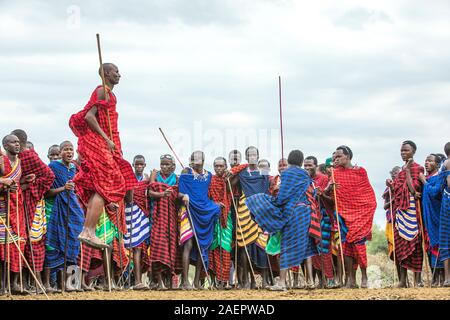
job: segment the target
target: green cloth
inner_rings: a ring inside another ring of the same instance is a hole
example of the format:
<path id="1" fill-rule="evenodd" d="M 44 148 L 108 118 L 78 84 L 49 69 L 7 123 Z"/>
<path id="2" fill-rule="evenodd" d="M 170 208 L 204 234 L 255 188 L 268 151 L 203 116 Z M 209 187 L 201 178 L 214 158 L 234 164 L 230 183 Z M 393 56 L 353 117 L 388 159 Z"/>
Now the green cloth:
<path id="1" fill-rule="evenodd" d="M 50 197 L 52 198 L 45 198 L 45 212 L 47 224 L 48 226 L 50 219 L 51 215 L 55 199 L 55 197 Z M 46 251 L 51 251 L 55 249 L 46 244 Z"/>
<path id="2" fill-rule="evenodd" d="M 96 236 L 100 238 L 102 240 L 108 245 L 112 243 L 114 238 L 114 237 L 118 237 L 118 230 L 116 226 L 112 223 L 107 214 L 106 214 L 104 210 L 100 217 L 96 227 Z M 105 228 L 106 230 L 106 238 L 105 235 Z"/>
<path id="3" fill-rule="evenodd" d="M 272 255 L 276 255 L 280 253 L 281 247 L 281 232 L 278 232 L 274 234 L 270 236 L 270 237 L 267 244 L 266 249 L 267 254 Z"/>
<path id="4" fill-rule="evenodd" d="M 231 215 L 231 212 L 229 212 L 227 220 L 227 224 L 225 228 L 222 228 L 221 223 L 220 225 L 220 220 L 217 221 L 215 227 L 214 238 L 212 244 L 210 248 L 211 251 L 215 249 L 220 246 L 223 249 L 228 252 L 231 252 L 232 248 L 233 226 Z"/>
<path id="5" fill-rule="evenodd" d="M 330 157 L 331 158 L 327 158 L 325 162 L 325 167 L 327 168 L 332 166 L 332 158 Z"/>

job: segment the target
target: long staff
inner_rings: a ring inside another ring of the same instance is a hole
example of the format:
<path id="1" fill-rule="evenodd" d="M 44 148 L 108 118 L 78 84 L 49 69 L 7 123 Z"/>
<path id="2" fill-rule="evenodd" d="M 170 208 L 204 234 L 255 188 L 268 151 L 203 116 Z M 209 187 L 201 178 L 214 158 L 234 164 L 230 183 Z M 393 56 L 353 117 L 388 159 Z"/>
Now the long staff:
<path id="1" fill-rule="evenodd" d="M 35 261 L 34 256 L 34 252 L 32 242 L 31 232 L 31 228 L 28 223 L 30 221 L 29 218 L 26 202 L 27 201 L 23 201 L 25 215 L 25 219 L 26 223 L 25 224 L 27 228 L 29 244 L 31 255 L 31 260 L 34 273 L 36 274 Z M 38 287 L 36 284 L 36 294 L 38 294 Z"/>
<path id="2" fill-rule="evenodd" d="M 175 152 L 170 143 L 166 137 L 162 129 L 160 127 L 159 130 L 161 133 L 163 137 L 170 149 L 173 153 L 175 157 L 178 161 L 182 168 L 184 169 L 184 166 Z"/>
<path id="3" fill-rule="evenodd" d="M 431 282 L 429 276 L 430 271 L 431 267 L 428 266 L 429 262 L 426 256 L 425 241 L 424 225 L 423 224 L 422 219 L 421 204 L 419 199 L 417 199 L 417 203 L 416 207 L 417 211 L 417 215 L 419 216 L 419 222 L 421 227 L 422 241 L 422 246 L 423 254 L 425 262 L 425 271 L 427 279 L 427 281 L 429 285 L 430 288 L 431 286 Z"/>
<path id="4" fill-rule="evenodd" d="M 20 247 L 17 243 L 17 242 L 12 235 L 5 221 L 1 216 L 0 218 L 0 223 L 4 226 L 7 233 L 10 236 L 20 255 L 24 261 L 29 271 L 40 288 L 48 299 L 50 299 L 49 298 L 46 293 L 46 291 L 45 289 L 37 279 L 37 278 L 34 272 L 33 272 L 20 248 Z"/>
<path id="5" fill-rule="evenodd" d="M 393 255 L 395 268 L 394 269 L 394 276 L 393 280 L 395 285 L 395 276 L 397 273 L 397 263 L 396 254 L 395 243 L 394 224 L 393 214 L 392 197 L 392 192 L 390 186 L 389 189 L 389 195 L 390 207 L 391 223 L 393 242 Z"/>
<path id="6" fill-rule="evenodd" d="M 65 230 L 66 234 L 64 252 L 64 264 L 63 275 L 64 283 L 62 287 L 63 287 L 63 292 L 67 291 L 66 290 L 67 272 L 67 251 L 68 247 L 69 229 L 70 206 L 70 200 L 71 196 L 69 190 L 66 191 L 67 197 L 67 210 L 66 221 Z"/>
<path id="7" fill-rule="evenodd" d="M 332 181 L 333 185 L 334 196 L 335 204 L 335 209 L 338 227 L 339 240 L 340 244 L 340 249 L 341 263 L 344 275 L 344 280 L 346 277 L 346 271 L 344 262 L 343 247 L 341 232 L 339 214 L 336 189 L 336 184 L 334 174 L 334 168 L 331 168 Z"/>
<path id="8" fill-rule="evenodd" d="M 234 197 L 232 199 L 234 208 L 236 215 L 236 227 L 239 228 L 241 234 L 242 240 L 244 244 L 244 250 L 246 254 L 247 258 L 249 262 L 250 267 L 253 278 L 255 279 L 255 273 L 253 269 L 252 262 L 250 258 L 250 256 L 247 250 L 247 246 L 245 240 L 239 218 L 238 213 L 237 207 L 235 202 Z M 229 179 L 227 179 L 229 189 L 232 195 L 232 189 L 231 184 Z M 237 243 L 237 236 L 236 238 L 236 252 L 238 248 Z M 237 262 L 236 260 L 236 264 L 237 266 Z"/>
<path id="9" fill-rule="evenodd" d="M 19 203 L 18 190 L 16 190 L 15 193 L 16 201 L 15 206 L 16 204 L 16 218 L 18 238 L 20 242 L 21 235 L 20 237 L 20 232 L 19 213 Z M 22 259 L 19 259 L 19 275 L 20 287 L 20 291 L 23 292 L 23 285 L 22 266 Z"/>

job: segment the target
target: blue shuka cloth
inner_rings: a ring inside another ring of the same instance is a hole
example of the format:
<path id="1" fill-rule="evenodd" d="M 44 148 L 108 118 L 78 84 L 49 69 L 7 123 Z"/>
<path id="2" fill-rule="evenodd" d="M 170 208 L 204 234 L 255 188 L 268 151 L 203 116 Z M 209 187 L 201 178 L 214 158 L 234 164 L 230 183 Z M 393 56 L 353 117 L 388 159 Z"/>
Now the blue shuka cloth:
<path id="1" fill-rule="evenodd" d="M 441 177 L 438 175 L 427 178 L 427 183 L 423 186 L 422 201 L 422 209 L 423 215 L 424 225 L 429 237 L 431 247 L 439 246 L 439 230 L 440 214 L 442 198 L 442 186 Z M 429 251 L 428 254 L 431 259 L 431 266 L 438 268 L 443 268 L 443 263 L 436 259 L 437 257 Z"/>
<path id="2" fill-rule="evenodd" d="M 261 174 L 260 170 L 250 171 L 247 169 L 239 173 L 240 182 L 242 189 L 243 193 L 247 198 L 253 195 L 258 194 L 269 194 L 270 181 L 268 174 Z M 260 268 L 268 268 L 268 258 L 264 248 L 259 247 L 255 242 L 247 246 L 249 255 L 251 259 L 256 266 Z M 252 210 L 249 208 L 252 216 L 253 216 Z"/>
<path id="3" fill-rule="evenodd" d="M 440 258 L 441 262 L 450 259 L 450 189 L 447 184 L 447 178 L 450 174 L 450 170 L 442 170 L 440 173 L 443 188 L 441 208 L 439 232 Z"/>
<path id="4" fill-rule="evenodd" d="M 266 231 L 273 233 L 281 231 L 280 269 L 286 269 L 300 265 L 303 261 L 317 253 L 312 238 L 309 237 L 309 229 L 311 218 L 311 208 L 307 198 L 306 191 L 312 182 L 307 172 L 303 169 L 296 166 L 290 167 L 281 174 L 281 183 L 278 196 L 274 197 L 266 194 L 258 194 L 248 197 L 246 201 L 247 206 L 254 215 L 257 223 Z"/>
<path id="5" fill-rule="evenodd" d="M 64 255 L 66 239 L 66 227 L 67 217 L 69 217 L 68 230 L 67 260 L 68 264 L 76 264 L 79 252 L 80 244 L 78 237 L 82 230 L 84 221 L 84 214 L 78 202 L 77 197 L 73 191 L 69 193 L 65 191 L 55 196 L 54 203 L 47 230 L 47 245 L 54 249 L 46 252 L 46 267 L 51 268 L 55 268 L 62 267 L 64 263 Z M 70 168 L 66 167 L 60 160 L 50 162 L 49 166 L 55 175 L 55 179 L 51 188 L 56 189 L 64 186 L 68 180 L 72 180 L 75 176 L 76 170 L 74 165 L 70 163 Z M 69 212 L 67 212 L 68 198 L 70 195 L 70 201 Z"/>
<path id="6" fill-rule="evenodd" d="M 269 192 L 270 183 L 269 176 L 261 174 L 259 170 L 255 171 L 250 171 L 250 173 L 247 169 L 240 172 L 239 176 L 242 189 L 246 197 L 249 197 L 255 194 L 262 193 L 268 194 Z"/>
<path id="7" fill-rule="evenodd" d="M 192 168 L 188 168 L 189 173 L 181 174 L 179 178 L 179 192 L 189 196 L 189 205 L 190 221 L 197 237 L 198 242 L 205 266 L 208 270 L 209 264 L 209 250 L 214 238 L 214 230 L 215 224 L 219 216 L 221 210 L 219 206 L 208 198 L 208 191 L 212 176 L 210 172 L 207 171 L 203 174 L 193 174 Z M 197 250 L 191 250 L 191 259 L 195 261 L 197 260 Z M 193 243 L 194 248 L 198 248 L 196 242 Z"/>

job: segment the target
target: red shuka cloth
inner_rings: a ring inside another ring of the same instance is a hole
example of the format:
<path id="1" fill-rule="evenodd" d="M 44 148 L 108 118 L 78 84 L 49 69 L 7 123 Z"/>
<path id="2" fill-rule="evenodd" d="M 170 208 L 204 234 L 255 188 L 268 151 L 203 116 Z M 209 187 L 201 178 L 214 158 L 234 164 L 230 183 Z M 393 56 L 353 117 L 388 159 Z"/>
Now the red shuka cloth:
<path id="1" fill-rule="evenodd" d="M 339 214 L 343 219 L 348 229 L 346 237 L 346 242 L 351 243 L 358 242 L 364 240 L 371 240 L 371 232 L 373 219 L 377 205 L 374 191 L 369 181 L 366 170 L 363 167 L 356 167 L 350 168 L 345 168 L 339 167 L 334 170 L 334 174 L 335 182 L 340 185 L 336 189 L 337 202 L 336 206 Z"/>
<path id="2" fill-rule="evenodd" d="M 400 236 L 398 230 L 394 226 L 394 238 L 396 259 L 402 267 L 406 268 L 415 272 L 422 272 L 423 256 L 423 252 L 421 244 L 422 239 L 420 220 L 418 217 L 419 235 L 409 242 Z M 395 212 L 398 210 L 408 210 L 410 199 L 410 192 L 406 182 L 406 170 L 402 169 L 394 180 L 394 202 L 393 206 L 394 214 L 393 213 L 394 224 L 396 220 L 396 216 Z M 424 173 L 424 168 L 418 164 L 413 162 L 410 169 L 412 185 L 416 191 L 421 192 L 421 183 L 419 179 L 420 173 Z M 419 211 L 416 211 L 416 215 L 418 215 Z"/>
<path id="3" fill-rule="evenodd" d="M 157 262 L 169 268 L 171 272 L 175 272 L 176 261 L 178 250 L 178 215 L 175 201 L 178 196 L 178 186 L 170 186 L 164 183 L 158 182 L 152 182 L 149 186 L 149 190 L 156 192 L 163 192 L 170 187 L 173 190 L 170 195 L 170 196 L 157 199 L 153 199 L 152 217 L 153 221 L 150 238 L 150 261 L 152 264 Z"/>
<path id="4" fill-rule="evenodd" d="M 84 109 L 70 117 L 69 125 L 73 132 L 78 138 L 78 153 L 81 160 L 81 164 L 79 170 L 74 179 L 76 186 L 76 190 L 83 205 L 86 206 L 93 194 L 97 193 L 104 199 L 107 204 L 113 202 L 117 203 L 124 199 L 126 191 L 133 189 L 137 183 L 137 180 L 131 166 L 122 156 L 121 143 L 118 130 L 118 114 L 116 111 L 116 96 L 108 89 L 109 101 L 98 100 L 97 95 L 97 90 L 102 86 L 98 86 L 91 95 L 90 99 Z M 106 135 L 110 136 L 108 120 L 108 110 L 112 134 L 112 139 L 116 147 L 113 154 L 109 149 L 105 140 L 91 129 L 87 123 L 85 117 L 89 110 L 96 105 L 98 111 L 96 117 L 99 125 Z M 107 211 L 110 219 L 119 229 L 122 233 L 126 232 L 125 219 L 124 214 L 120 215 L 120 221 L 116 221 L 115 213 Z"/>
<path id="5" fill-rule="evenodd" d="M 21 152 L 19 155 L 21 161 L 22 171 L 22 177 L 31 174 L 35 174 L 36 177 L 34 182 L 29 184 L 27 189 L 23 191 L 23 196 L 25 216 L 28 219 L 27 224 L 31 227 L 34 218 L 37 202 L 41 200 L 46 192 L 50 189 L 55 177 L 53 171 L 42 161 L 34 150 L 30 149 Z M 28 261 L 34 262 L 34 267 L 37 272 L 43 271 L 45 256 L 45 245 L 46 237 L 45 236 L 38 242 L 33 244 L 33 252 L 31 252 L 31 248 L 27 244 L 25 251 L 25 255 Z"/>
<path id="6" fill-rule="evenodd" d="M 220 222 L 222 227 L 225 228 L 227 224 L 228 214 L 230 210 L 231 206 L 231 199 L 232 201 L 231 194 L 227 191 L 229 191 L 229 187 L 228 183 L 224 177 L 213 175 L 211 181 L 209 188 L 209 197 L 215 202 L 224 204 L 224 207 L 221 208 Z"/>
<path id="7" fill-rule="evenodd" d="M 13 232 L 21 238 L 27 238 L 27 234 L 22 203 L 22 192 L 20 188 L 20 180 L 21 176 L 20 174 L 13 179 L 19 187 L 17 192 L 10 192 L 9 215 L 9 225 Z M 25 267 L 26 265 L 20 255 L 19 251 L 16 246 L 11 240 L 12 239 L 8 233 L 9 244 L 0 243 L 0 260 L 3 261 L 7 260 L 7 249 L 9 246 L 9 259 L 11 267 L 10 268 L 12 272 L 19 272 L 21 267 Z M 8 178 L 13 168 L 12 167 L 8 157 L 3 154 L 4 166 L 4 178 Z M 25 247 L 25 241 L 17 242 L 23 254 Z M 7 191 L 1 193 L 1 196 L 4 197 L 6 207 L 7 205 Z M 7 218 L 5 214 L 4 223 L 7 223 Z M 21 162 L 17 165 L 21 166 Z M 22 169 L 18 168 L 19 172 Z M 19 205 L 16 206 L 17 201 Z"/>

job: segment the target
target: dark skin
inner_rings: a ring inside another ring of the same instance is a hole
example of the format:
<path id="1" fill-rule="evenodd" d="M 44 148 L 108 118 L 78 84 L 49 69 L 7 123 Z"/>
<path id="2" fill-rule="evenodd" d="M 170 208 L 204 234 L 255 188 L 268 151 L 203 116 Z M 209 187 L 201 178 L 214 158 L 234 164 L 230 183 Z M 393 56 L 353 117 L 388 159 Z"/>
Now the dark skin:
<path id="1" fill-rule="evenodd" d="M 69 169 L 70 168 L 70 164 L 73 159 L 74 155 L 74 148 L 72 143 L 66 142 L 57 150 L 60 150 L 59 158 L 61 159 L 63 164 Z M 68 180 L 64 186 L 55 189 L 51 189 L 45 194 L 45 198 L 53 198 L 57 195 L 64 192 L 69 192 L 75 189 L 75 185 L 72 180 Z M 45 288 L 47 292 L 52 292 L 53 290 L 50 285 L 50 272 L 51 272 L 50 268 L 44 268 L 44 279 L 43 283 Z M 57 285 L 61 290 L 65 284 L 62 280 L 63 279 L 62 274 L 63 270 L 58 277 Z M 76 288 L 68 287 L 64 290 L 69 291 L 75 291 Z M 66 279 L 69 275 L 67 273 Z"/>
<path id="2" fill-rule="evenodd" d="M 445 277 L 444 286 L 446 287 L 450 287 L 450 259 L 448 259 L 444 261 L 444 267 Z M 447 158 L 444 163 L 445 170 L 450 170 L 450 145 L 448 144 L 447 144 L 445 149 Z M 450 175 L 448 175 L 446 180 L 447 184 L 447 188 L 450 189 Z"/>
<path id="3" fill-rule="evenodd" d="M 222 159 L 216 159 L 214 162 L 214 166 L 215 174 L 220 177 L 224 176 L 224 175 L 227 171 L 227 166 L 226 162 Z M 218 288 L 221 289 L 227 284 L 225 283 L 218 283 Z M 217 283 L 216 282 L 214 278 L 214 275 L 211 271 L 211 276 L 213 284 Z M 226 206 L 222 203 L 218 203 L 216 204 L 220 205 L 222 208 Z M 228 189 L 227 192 L 229 192 Z"/>
<path id="4" fill-rule="evenodd" d="M 88 239 L 91 242 L 104 247 L 105 245 L 95 234 L 95 227 L 105 205 L 105 200 L 96 192 L 90 199 L 88 204 L 85 222 L 83 230 L 80 235 L 80 238 Z M 114 153 L 116 147 L 114 143 L 101 128 L 97 120 L 96 116 L 98 112 L 97 106 L 93 106 L 86 115 L 85 119 L 90 128 L 101 137 L 102 137 L 111 152 Z M 110 64 L 105 64 L 104 72 L 105 76 L 105 83 L 112 92 L 114 86 L 118 84 L 121 76 L 120 75 L 117 66 Z M 104 100 L 106 96 L 102 86 L 97 89 L 97 96 L 99 101 Z M 128 203 L 132 202 L 132 192 L 128 192 L 126 196 L 125 201 Z M 117 210 L 118 205 L 114 203 L 111 203 L 106 206 L 112 210 Z M 107 97 L 109 98 L 109 93 Z"/>
<path id="5" fill-rule="evenodd" d="M 145 160 L 141 158 L 136 158 L 133 163 L 133 167 L 137 176 L 144 176 L 144 180 L 148 180 L 149 178 L 147 174 L 144 174 L 144 172 L 146 165 Z"/>
<path id="6" fill-rule="evenodd" d="M 58 147 L 54 147 L 50 148 L 47 156 L 49 160 L 49 161 L 53 161 L 61 159 L 60 152 L 60 148 Z"/>
<path id="7" fill-rule="evenodd" d="M 414 159 L 413 159 L 415 152 L 414 148 L 408 144 L 403 144 L 401 147 L 400 154 L 403 161 L 405 161 L 405 166 L 403 167 L 406 172 L 406 183 L 411 194 L 417 199 L 419 199 L 421 195 L 413 186 L 412 181 L 410 170 L 411 166 L 414 162 Z M 397 271 L 399 275 L 399 281 L 398 288 L 407 288 L 407 269 L 397 264 Z M 414 278 L 416 285 L 421 285 L 420 273 L 416 272 Z M 393 190 L 393 181 L 388 179 L 386 182 L 386 185 Z"/>
<path id="8" fill-rule="evenodd" d="M 18 156 L 21 150 L 20 142 L 18 138 L 13 135 L 9 135 L 6 139 L 5 143 L 3 146 L 5 150 L 5 153 L 12 165 L 19 161 Z M 12 281 L 11 292 L 16 293 L 23 292 L 27 293 L 23 290 L 23 286 L 18 284 L 19 274 L 12 272 Z M 4 179 L 4 184 L 8 188 L 10 192 L 16 192 L 18 189 L 18 187 L 14 180 L 8 179 Z M 3 281 L 3 277 L 1 277 L 0 282 Z M 2 282 L 2 287 L 5 288 L 5 287 Z M 0 268 L 2 270 L 4 268 Z"/>
<path id="9" fill-rule="evenodd" d="M 256 288 L 256 283 L 252 273 L 250 273 L 250 284 L 248 277 L 250 271 L 250 267 L 249 263 L 251 263 L 248 258 L 244 247 L 238 247 L 238 260 L 241 265 L 239 266 L 238 270 L 238 274 L 239 284 L 238 288 L 242 289 L 243 288 Z M 258 170 L 258 166 L 259 154 L 257 148 L 249 148 L 246 153 L 246 159 L 249 165 L 249 170 L 254 171 Z M 267 268 L 262 268 L 262 280 L 263 278 L 262 286 L 265 287 L 268 285 L 267 280 Z M 237 175 L 230 179 L 232 185 L 238 185 L 239 181 L 239 176 Z"/>
<path id="10" fill-rule="evenodd" d="M 192 286 L 189 284 L 188 275 L 190 259 L 190 253 L 194 246 L 194 239 L 192 238 L 185 242 L 183 247 L 182 262 L 183 269 L 182 274 L 182 289 L 192 289 Z M 191 162 L 193 171 L 198 174 L 202 174 L 204 171 L 204 158 L 203 154 L 198 152 L 194 152 L 191 157 Z M 203 268 L 202 261 L 199 257 L 196 262 L 196 269 L 193 286 L 198 289 L 202 288 L 201 286 L 200 277 L 201 271 Z M 179 197 L 187 208 L 189 205 L 189 196 L 186 194 L 179 193 Z M 188 169 L 186 168 L 182 170 L 182 174 L 188 174 Z M 197 248 L 194 249 L 197 250 Z"/>
<path id="11" fill-rule="evenodd" d="M 346 271 L 346 288 L 356 288 L 356 272 L 353 268 L 354 263 L 356 262 L 354 258 L 350 256 L 344 256 L 344 264 Z M 333 157 L 334 159 L 334 165 L 337 167 L 348 168 L 352 168 L 353 166 L 349 155 L 344 154 L 344 151 L 340 149 L 337 149 Z M 361 282 L 361 288 L 367 288 L 367 275 L 366 268 L 361 268 L 362 277 Z M 336 184 L 336 188 L 340 188 L 338 184 Z"/>
<path id="12" fill-rule="evenodd" d="M 171 159 L 163 158 L 160 162 L 160 171 L 162 175 L 166 177 L 172 174 L 173 162 Z M 157 289 L 161 289 L 162 290 L 167 289 L 164 283 L 160 268 L 155 264 L 153 264 L 153 274 L 156 280 L 157 285 Z M 148 194 L 150 198 L 157 199 L 171 196 L 172 189 L 167 188 L 164 192 L 156 192 L 148 189 Z M 150 181 L 156 181 L 157 170 L 153 170 L 152 175 Z"/>

